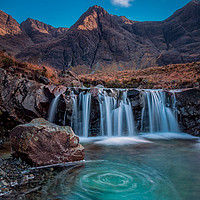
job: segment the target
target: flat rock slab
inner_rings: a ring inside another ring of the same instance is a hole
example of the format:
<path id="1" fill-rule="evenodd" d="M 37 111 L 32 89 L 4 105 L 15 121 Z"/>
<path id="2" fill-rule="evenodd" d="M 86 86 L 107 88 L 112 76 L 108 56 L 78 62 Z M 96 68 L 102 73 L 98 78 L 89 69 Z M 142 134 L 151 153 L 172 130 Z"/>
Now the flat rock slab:
<path id="1" fill-rule="evenodd" d="M 74 133 L 71 127 L 65 126 L 59 126 L 54 124 L 47 121 L 42 118 L 38 118 L 33 120 L 27 124 L 19 125 L 12 130 L 10 134 L 12 153 L 13 157 L 19 157 L 23 160 L 34 166 L 38 166 L 49 165 L 67 162 L 79 161 L 84 159 L 84 148 L 79 142 L 79 138 Z"/>

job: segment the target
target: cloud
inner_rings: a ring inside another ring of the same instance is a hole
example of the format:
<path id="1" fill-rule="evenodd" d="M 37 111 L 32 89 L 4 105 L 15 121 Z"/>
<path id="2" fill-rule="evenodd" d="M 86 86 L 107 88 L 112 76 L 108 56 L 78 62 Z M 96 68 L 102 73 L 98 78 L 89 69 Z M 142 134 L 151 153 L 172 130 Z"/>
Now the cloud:
<path id="1" fill-rule="evenodd" d="M 117 5 L 123 7 L 130 7 L 131 5 L 130 1 L 131 2 L 135 0 L 111 0 L 111 1 L 113 5 Z"/>

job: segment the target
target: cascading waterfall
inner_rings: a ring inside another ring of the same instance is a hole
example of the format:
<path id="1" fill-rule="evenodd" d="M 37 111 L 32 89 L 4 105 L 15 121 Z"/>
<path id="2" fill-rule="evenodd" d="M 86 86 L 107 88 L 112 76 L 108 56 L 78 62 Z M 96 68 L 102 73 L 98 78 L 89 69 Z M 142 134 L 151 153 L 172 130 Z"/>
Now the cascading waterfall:
<path id="1" fill-rule="evenodd" d="M 80 98 L 79 96 L 80 102 L 81 105 L 82 103 L 82 122 L 83 136 L 86 137 L 88 136 L 89 128 L 90 111 L 90 107 L 91 103 L 90 105 L 91 99 L 91 92 L 90 94 L 89 92 L 85 94 L 81 93 L 80 94 Z"/>
<path id="2" fill-rule="evenodd" d="M 54 122 L 57 109 L 58 101 L 59 103 L 60 94 L 56 96 L 52 101 L 50 105 L 48 116 L 48 121 L 53 123 Z"/>
<path id="3" fill-rule="evenodd" d="M 122 136 L 126 135 L 127 136 L 131 136 L 135 135 L 135 128 L 134 123 L 133 114 L 130 102 L 128 98 L 127 97 L 127 91 L 122 91 L 118 90 L 118 98 L 113 97 L 109 96 L 108 92 L 104 91 L 105 90 L 100 90 L 98 95 L 99 99 L 100 111 L 101 117 L 100 119 L 101 123 L 100 127 L 101 135 L 104 136 Z M 121 97 L 119 94 L 122 93 Z"/>
<path id="4" fill-rule="evenodd" d="M 78 119 L 79 115 L 78 117 L 78 106 L 77 106 L 78 104 L 77 97 L 74 93 L 73 90 L 71 94 L 72 104 L 72 111 L 73 111 L 71 119 L 71 126 L 76 133 L 78 133 L 79 122 Z"/>
<path id="5" fill-rule="evenodd" d="M 147 131 L 152 133 L 155 132 L 179 132 L 179 129 L 177 121 L 174 114 L 170 108 L 166 106 L 165 97 L 165 92 L 158 90 L 146 90 L 148 91 L 144 91 L 143 96 L 144 102 L 144 106 L 142 111 L 142 115 L 141 126 L 142 131 Z M 149 127 L 149 130 L 145 130 L 146 127 Z"/>
<path id="6" fill-rule="evenodd" d="M 91 93 L 88 91 L 82 91 L 78 96 L 78 98 L 72 91 L 72 95 L 71 95 L 73 103 L 73 110 L 71 122 L 71 126 L 75 132 L 77 134 L 80 136 L 88 137 L 89 129 L 90 110 L 91 102 Z"/>
<path id="7" fill-rule="evenodd" d="M 112 136 L 134 136 L 136 131 L 131 103 L 127 95 L 128 90 L 122 89 L 109 89 L 101 88 L 97 90 L 97 93 L 94 98 L 99 102 L 100 115 L 99 120 L 100 123 L 95 130 L 98 131 L 94 134 L 111 137 Z M 157 132 L 180 132 L 176 118 L 177 113 L 176 104 L 176 96 L 174 91 L 168 92 L 172 95 L 166 95 L 167 93 L 161 90 L 143 90 L 139 91 L 143 94 L 143 103 L 144 103 L 141 115 L 141 132 L 148 132 L 152 133 Z M 84 89 L 77 95 L 74 94 L 73 89 L 71 92 L 71 97 L 72 101 L 73 111 L 71 118 L 71 126 L 76 134 L 80 136 L 88 137 L 92 133 L 90 128 L 90 124 L 91 104 L 93 105 L 91 97 L 93 92 L 89 89 Z M 54 122 L 60 95 L 57 95 L 50 105 L 49 115 L 48 119 L 50 122 Z M 64 117 L 64 121 L 65 123 L 66 111 Z M 137 126 L 139 124 L 137 121 Z"/>
<path id="8" fill-rule="evenodd" d="M 129 100 L 127 97 L 127 91 L 116 90 L 117 96 L 113 95 L 111 91 L 110 96 L 107 91 L 103 89 L 98 89 L 98 98 L 100 110 L 100 131 L 102 136 L 131 136 L 135 135 L 135 129 L 132 108 Z M 89 134 L 90 120 L 91 94 L 89 90 L 87 92 L 85 91 L 81 92 L 78 96 L 73 94 L 73 91 L 71 95 L 73 103 L 73 111 L 71 121 L 71 125 L 73 129 L 77 134 L 81 136 L 88 137 Z"/>

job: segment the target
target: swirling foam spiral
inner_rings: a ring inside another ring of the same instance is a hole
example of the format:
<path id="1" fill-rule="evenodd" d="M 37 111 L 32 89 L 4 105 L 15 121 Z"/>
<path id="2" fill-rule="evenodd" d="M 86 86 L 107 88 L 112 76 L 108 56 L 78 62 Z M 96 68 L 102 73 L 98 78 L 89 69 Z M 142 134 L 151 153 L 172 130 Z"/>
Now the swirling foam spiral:
<path id="1" fill-rule="evenodd" d="M 122 200 L 143 199 L 154 199 L 152 200 L 161 199 L 165 199 L 167 200 L 173 197 L 173 199 L 177 199 L 176 195 L 168 181 L 161 176 L 155 171 L 149 168 L 144 168 L 132 166 L 106 162 L 102 166 L 99 162 L 97 165 L 87 167 L 80 175 L 76 186 L 79 188 L 79 194 L 82 193 L 86 197 L 81 199 L 106 199 L 111 200 L 118 199 Z"/>
<path id="2" fill-rule="evenodd" d="M 49 184 L 47 194 L 56 192 L 59 196 L 51 196 L 55 198 L 78 200 L 162 200 L 178 200 L 177 194 L 172 185 L 167 179 L 162 176 L 156 171 L 146 166 L 142 165 L 128 165 L 110 162 L 108 161 L 104 161 L 98 162 L 85 163 L 84 167 L 76 169 L 76 168 L 69 170 L 58 175 L 55 182 L 60 184 L 56 185 Z"/>

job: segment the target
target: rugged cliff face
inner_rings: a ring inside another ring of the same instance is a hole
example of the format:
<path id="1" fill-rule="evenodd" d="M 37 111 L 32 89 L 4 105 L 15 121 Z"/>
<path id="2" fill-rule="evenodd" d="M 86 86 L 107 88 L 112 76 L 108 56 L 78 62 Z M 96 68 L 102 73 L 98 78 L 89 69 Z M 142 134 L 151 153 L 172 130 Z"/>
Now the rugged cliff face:
<path id="1" fill-rule="evenodd" d="M 24 49 L 29 46 L 33 45 L 33 42 L 23 30 L 21 30 L 20 25 L 18 22 L 9 15 L 0 10 L 0 48 L 1 50 L 5 50 L 14 55 L 18 53 L 23 49 Z"/>
<path id="2" fill-rule="evenodd" d="M 47 42 L 51 41 L 51 40 L 63 35 L 64 34 L 68 31 L 68 28 L 54 28 L 53 26 L 49 25 L 46 24 L 37 20 L 32 19 L 28 18 L 28 19 L 21 23 L 21 27 L 23 31 L 24 30 L 34 43 L 35 44 L 41 43 L 43 42 Z"/>
<path id="3" fill-rule="evenodd" d="M 10 74 L 9 72 L 0 68 L 0 89 L 1 93 L 0 94 L 0 122 L 1 122 L 0 126 L 6 127 L 7 129 L 11 129 L 17 125 L 21 123 L 31 122 L 30 121 L 35 118 L 47 118 L 48 114 L 49 106 L 52 101 L 59 93 L 63 92 L 67 92 L 67 88 L 63 86 L 44 85 L 32 80 L 29 80 L 25 78 L 19 78 Z M 69 96 L 63 95 L 60 100 L 59 109 L 61 106 L 61 111 L 58 118 L 57 123 L 63 125 L 63 120 L 65 109 L 69 114 L 72 113 L 72 107 L 71 102 Z"/>
<path id="4" fill-rule="evenodd" d="M 200 61 L 200 28 L 199 24 L 200 16 L 200 1 L 193 0 L 184 7 L 177 11 L 170 17 L 164 21 L 156 22 L 138 22 L 130 20 L 124 17 L 115 16 L 110 14 L 100 6 L 94 6 L 88 9 L 70 29 L 58 28 L 58 29 L 33 19 L 28 19 L 19 26 L 17 23 L 18 30 L 27 36 L 30 42 L 25 44 L 31 48 L 21 48 L 17 50 L 18 54 L 17 57 L 23 60 L 28 60 L 37 63 L 47 63 L 56 68 L 62 69 L 66 69 L 72 66 L 77 68 L 76 70 L 107 70 L 111 69 L 115 70 L 134 69 L 151 67 L 170 64 L 191 62 L 196 61 Z M 12 34 L 8 33 L 9 37 L 13 38 Z M 11 40 L 16 41 L 15 38 Z M 1 46 L 5 47 L 6 45 Z"/>

